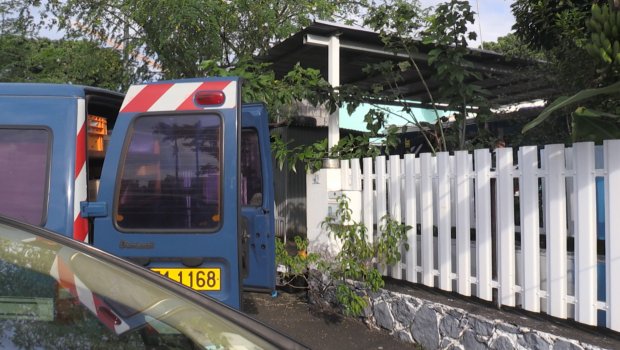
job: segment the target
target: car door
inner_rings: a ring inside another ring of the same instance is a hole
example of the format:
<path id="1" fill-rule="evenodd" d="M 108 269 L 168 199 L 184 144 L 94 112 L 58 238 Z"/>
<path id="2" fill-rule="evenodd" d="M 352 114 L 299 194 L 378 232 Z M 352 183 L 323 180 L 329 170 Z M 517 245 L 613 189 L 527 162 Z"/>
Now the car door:
<path id="1" fill-rule="evenodd" d="M 240 308 L 241 270 L 241 232 L 239 224 L 239 178 L 238 174 L 240 125 L 240 86 L 238 78 L 205 78 L 197 79 L 159 82 L 132 86 L 127 93 L 111 136 L 102 170 L 97 202 L 82 203 L 82 215 L 93 218 L 93 245 L 116 255 L 133 261 L 195 290 L 208 294 L 235 308 Z"/>
<path id="2" fill-rule="evenodd" d="M 0 348 L 5 349 L 211 349 L 307 349 L 303 345 L 239 312 L 150 273 L 135 265 L 75 240 L 0 216 L 0 329 Z"/>
<path id="3" fill-rule="evenodd" d="M 240 187 L 241 195 L 242 219 L 247 227 L 247 236 L 243 244 L 247 250 L 247 256 L 246 260 L 248 265 L 247 274 L 243 282 L 244 290 L 271 292 L 275 290 L 275 243 L 273 174 L 270 149 L 270 137 L 268 127 L 268 116 L 265 106 L 261 104 L 249 104 L 242 107 L 241 164 L 241 183 Z"/>

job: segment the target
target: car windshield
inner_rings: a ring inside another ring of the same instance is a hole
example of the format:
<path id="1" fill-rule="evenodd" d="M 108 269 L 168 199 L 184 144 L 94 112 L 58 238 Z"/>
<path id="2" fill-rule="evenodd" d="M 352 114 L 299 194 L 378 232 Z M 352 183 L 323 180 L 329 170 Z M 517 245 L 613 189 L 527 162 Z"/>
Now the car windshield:
<path id="1" fill-rule="evenodd" d="M 210 300 L 216 308 L 209 309 L 188 291 L 189 297 L 176 292 L 174 288 L 186 292 L 179 286 L 165 286 L 168 282 L 140 268 L 85 246 L 77 244 L 63 244 L 61 240 L 50 240 L 0 221 L 0 348 L 32 349 L 63 348 L 88 348 L 143 349 L 147 348 L 262 349 L 275 348 L 271 343 L 247 328 L 254 325 L 259 328 L 265 326 Z M 237 318 L 223 317 L 231 314 Z"/>

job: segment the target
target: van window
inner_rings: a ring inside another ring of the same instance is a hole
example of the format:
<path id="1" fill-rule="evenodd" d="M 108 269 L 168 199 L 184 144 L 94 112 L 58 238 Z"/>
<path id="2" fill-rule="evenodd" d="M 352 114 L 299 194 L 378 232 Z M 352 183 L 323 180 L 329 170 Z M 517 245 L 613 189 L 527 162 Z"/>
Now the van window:
<path id="1" fill-rule="evenodd" d="M 221 188 L 220 184 L 221 162 L 221 122 L 218 115 L 199 115 L 171 116 L 159 115 L 139 117 L 134 123 L 123 158 L 122 171 L 116 199 L 116 224 L 120 229 L 139 232 L 143 229 L 170 230 L 215 230 L 220 223 Z"/>
<path id="2" fill-rule="evenodd" d="M 261 206 L 263 202 L 262 197 L 262 171 L 258 135 L 256 129 L 242 129 L 241 148 L 241 204 L 248 206 Z"/>
<path id="3" fill-rule="evenodd" d="M 0 214 L 34 225 L 43 225 L 45 217 L 46 200 L 48 179 L 48 164 L 50 141 L 51 137 L 49 130 L 39 129 L 0 128 Z"/>

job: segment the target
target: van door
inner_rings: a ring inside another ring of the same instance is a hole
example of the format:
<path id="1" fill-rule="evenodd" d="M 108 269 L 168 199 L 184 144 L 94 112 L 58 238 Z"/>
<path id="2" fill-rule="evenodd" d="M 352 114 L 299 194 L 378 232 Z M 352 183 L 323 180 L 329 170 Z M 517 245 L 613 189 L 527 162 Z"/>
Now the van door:
<path id="1" fill-rule="evenodd" d="M 97 202 L 82 203 L 82 215 L 94 218 L 93 243 L 96 247 L 133 261 L 195 290 L 203 292 L 235 308 L 240 308 L 241 264 L 241 240 L 239 200 L 239 152 L 238 141 L 240 137 L 240 85 L 237 78 L 205 78 L 191 80 L 167 81 L 131 86 L 126 96 L 111 136 L 102 170 Z"/>
<path id="2" fill-rule="evenodd" d="M 247 229 L 248 235 L 245 240 L 248 254 L 246 259 L 248 266 L 248 271 L 243 283 L 245 290 L 273 292 L 275 288 L 275 242 L 273 173 L 270 149 L 270 137 L 268 127 L 268 117 L 266 109 L 263 104 L 249 104 L 242 107 L 242 115 L 241 158 L 241 183 L 240 187 L 241 195 L 242 216 Z"/>

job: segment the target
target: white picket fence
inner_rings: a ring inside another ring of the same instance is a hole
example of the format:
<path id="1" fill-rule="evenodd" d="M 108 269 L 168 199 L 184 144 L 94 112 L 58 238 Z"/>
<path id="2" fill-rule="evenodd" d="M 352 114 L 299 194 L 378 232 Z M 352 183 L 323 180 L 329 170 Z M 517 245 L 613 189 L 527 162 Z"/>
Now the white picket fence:
<path id="1" fill-rule="evenodd" d="M 486 149 L 467 152 L 428 154 L 368 158 L 341 162 L 342 190 L 362 190 L 362 221 L 368 228 L 377 227 L 378 221 L 387 214 L 413 228 L 407 234 L 410 249 L 404 253 L 402 262 L 385 272 L 392 277 L 445 290 L 535 312 L 543 312 L 559 318 L 572 318 L 587 325 L 597 325 L 598 316 L 603 316 L 598 324 L 620 332 L 620 139 L 604 142 L 601 167 L 595 167 L 595 146 L 591 143 L 579 143 L 568 149 L 561 145 L 548 145 L 543 148 L 521 147 L 515 163 L 512 148 L 497 149 L 494 153 Z M 604 251 L 597 253 L 596 206 L 604 204 L 605 210 Z M 596 177 L 603 177 L 605 194 L 597 203 Z M 572 250 L 567 243 L 571 239 L 574 243 Z"/>

